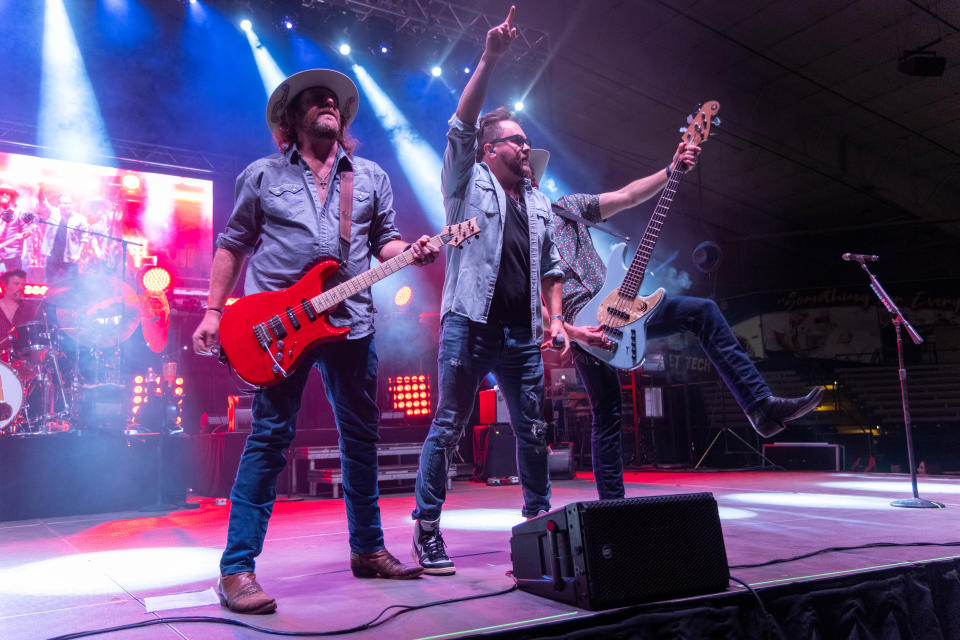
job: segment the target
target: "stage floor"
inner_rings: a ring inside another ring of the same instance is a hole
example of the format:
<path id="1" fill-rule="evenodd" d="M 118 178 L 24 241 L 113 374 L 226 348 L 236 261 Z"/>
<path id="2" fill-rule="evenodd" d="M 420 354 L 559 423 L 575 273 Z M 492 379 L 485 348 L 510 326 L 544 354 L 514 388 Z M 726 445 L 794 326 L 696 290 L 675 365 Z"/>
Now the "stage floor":
<path id="1" fill-rule="evenodd" d="M 257 570 L 258 580 L 278 602 L 278 613 L 267 616 L 237 616 L 215 604 L 147 613 L 145 597 L 199 591 L 215 586 L 229 507 L 202 500 L 199 508 L 149 518 L 137 512 L 0 523 L 0 638 L 7 640 L 41 638 L 169 616 L 218 616 L 238 618 L 257 625 L 292 631 L 323 631 L 346 628 L 367 622 L 389 604 L 416 604 L 501 590 L 510 587 L 509 527 L 519 522 L 520 487 L 455 482 L 446 504 L 442 524 L 448 550 L 457 563 L 457 575 L 401 581 L 355 579 L 349 571 L 347 535 L 342 501 L 316 498 L 277 503 Z M 806 472 L 687 472 L 653 471 L 626 474 L 628 497 L 709 491 L 718 499 L 729 565 L 761 562 L 829 547 L 881 542 L 945 542 L 960 538 L 960 479 L 940 476 L 920 478 L 920 496 L 946 504 L 946 509 L 913 510 L 890 507 L 890 500 L 910 496 L 909 476 Z M 418 638 L 456 637 L 483 630 L 511 629 L 595 614 L 523 592 L 409 612 L 377 628 L 352 635 L 365 637 Z M 830 553 L 786 564 L 730 572 L 756 588 L 841 575 L 874 568 L 957 556 L 953 547 L 897 547 Z M 97 636 L 101 638 L 202 639 L 269 637 L 257 632 L 217 624 L 178 623 Z M 381 498 L 387 548 L 406 562 L 410 556 L 412 494 L 395 492 Z M 591 476 L 583 475 L 574 480 L 554 482 L 553 505 L 596 499 Z"/>

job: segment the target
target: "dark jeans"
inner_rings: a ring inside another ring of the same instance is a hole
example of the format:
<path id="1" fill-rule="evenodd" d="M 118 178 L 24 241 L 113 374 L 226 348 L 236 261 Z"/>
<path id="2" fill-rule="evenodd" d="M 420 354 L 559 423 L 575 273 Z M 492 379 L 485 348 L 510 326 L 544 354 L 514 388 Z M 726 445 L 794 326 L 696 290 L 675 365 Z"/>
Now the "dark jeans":
<path id="1" fill-rule="evenodd" d="M 449 314 L 443 318 L 438 363 L 439 398 L 435 416 L 423 447 L 416 484 L 416 508 L 412 514 L 414 519 L 435 520 L 439 518 L 445 497 L 446 479 L 451 456 L 463 434 L 474 407 L 481 380 L 492 370 L 504 395 L 517 441 L 517 464 L 524 498 L 523 515 L 529 517 L 549 508 L 550 492 L 544 422 L 542 416 L 544 380 L 541 352 L 529 325 L 505 327 L 474 322 L 462 316 Z"/>
<path id="2" fill-rule="evenodd" d="M 647 339 L 662 337 L 682 331 L 689 331 L 696 335 L 705 354 L 713 364 L 745 413 L 758 401 L 771 394 L 761 375 L 742 348 L 715 302 L 709 299 L 668 295 L 647 324 Z M 576 369 L 590 399 L 593 417 L 592 432 L 592 460 L 599 498 L 623 498 L 620 383 L 615 369 L 578 349 L 574 359 Z"/>
<path id="3" fill-rule="evenodd" d="M 221 574 L 254 571 L 254 559 L 260 554 L 276 495 L 276 478 L 286 465 L 284 453 L 294 438 L 297 412 L 311 366 L 317 366 L 322 375 L 326 394 L 333 408 L 339 435 L 344 494 L 351 551 L 357 553 L 373 552 L 384 547 L 378 502 L 377 467 L 377 450 L 379 411 L 376 403 L 377 369 L 378 362 L 372 335 L 365 338 L 319 345 L 297 368 L 291 376 L 280 384 L 257 392 L 252 406 L 253 424 L 242 455 L 231 495 L 231 506 L 226 547 L 221 560 Z"/>

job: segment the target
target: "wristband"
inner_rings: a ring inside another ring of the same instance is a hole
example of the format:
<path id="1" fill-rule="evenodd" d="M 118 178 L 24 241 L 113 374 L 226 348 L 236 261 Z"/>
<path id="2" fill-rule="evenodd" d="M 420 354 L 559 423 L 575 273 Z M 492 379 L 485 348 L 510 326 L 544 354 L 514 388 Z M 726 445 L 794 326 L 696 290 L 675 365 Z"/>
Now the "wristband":
<path id="1" fill-rule="evenodd" d="M 550 316 L 550 320 L 551 322 L 556 319 L 563 320 L 563 318 L 562 314 L 556 314 Z"/>
<path id="2" fill-rule="evenodd" d="M 671 175 L 672 171 L 670 166 L 669 165 L 665 167 L 666 175 L 667 178 L 669 179 Z"/>
<path id="3" fill-rule="evenodd" d="M 221 315 L 223 314 L 223 310 L 220 308 L 207 307 L 207 311 L 215 311 L 219 313 Z"/>

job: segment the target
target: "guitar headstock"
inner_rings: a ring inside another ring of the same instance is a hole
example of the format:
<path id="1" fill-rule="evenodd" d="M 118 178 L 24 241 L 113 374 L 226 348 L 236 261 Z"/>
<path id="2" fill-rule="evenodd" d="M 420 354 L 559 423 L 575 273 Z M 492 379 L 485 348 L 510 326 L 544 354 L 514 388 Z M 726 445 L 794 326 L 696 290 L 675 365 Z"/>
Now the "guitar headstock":
<path id="1" fill-rule="evenodd" d="M 480 233 L 481 230 L 477 223 L 477 218 L 476 217 L 454 224 L 444 226 L 441 238 L 443 244 L 450 245 L 462 249 L 462 245 Z"/>
<path id="2" fill-rule="evenodd" d="M 715 116 L 719 110 L 719 103 L 716 101 L 709 101 L 698 107 L 695 113 L 687 117 L 688 126 L 684 129 L 679 130 L 683 133 L 682 137 L 684 142 L 696 144 L 698 145 L 707 139 L 710 133 L 711 126 L 720 126 L 720 118 Z"/>

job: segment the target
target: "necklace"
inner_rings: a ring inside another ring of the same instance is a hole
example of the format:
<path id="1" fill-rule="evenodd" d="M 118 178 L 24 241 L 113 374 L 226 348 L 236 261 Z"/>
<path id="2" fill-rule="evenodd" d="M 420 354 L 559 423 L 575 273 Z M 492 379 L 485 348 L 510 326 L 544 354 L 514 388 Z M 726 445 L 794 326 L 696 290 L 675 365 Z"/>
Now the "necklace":
<path id="1" fill-rule="evenodd" d="M 318 186 L 322 189 L 326 189 L 329 183 L 332 170 L 323 175 L 319 177 L 317 181 Z"/>

